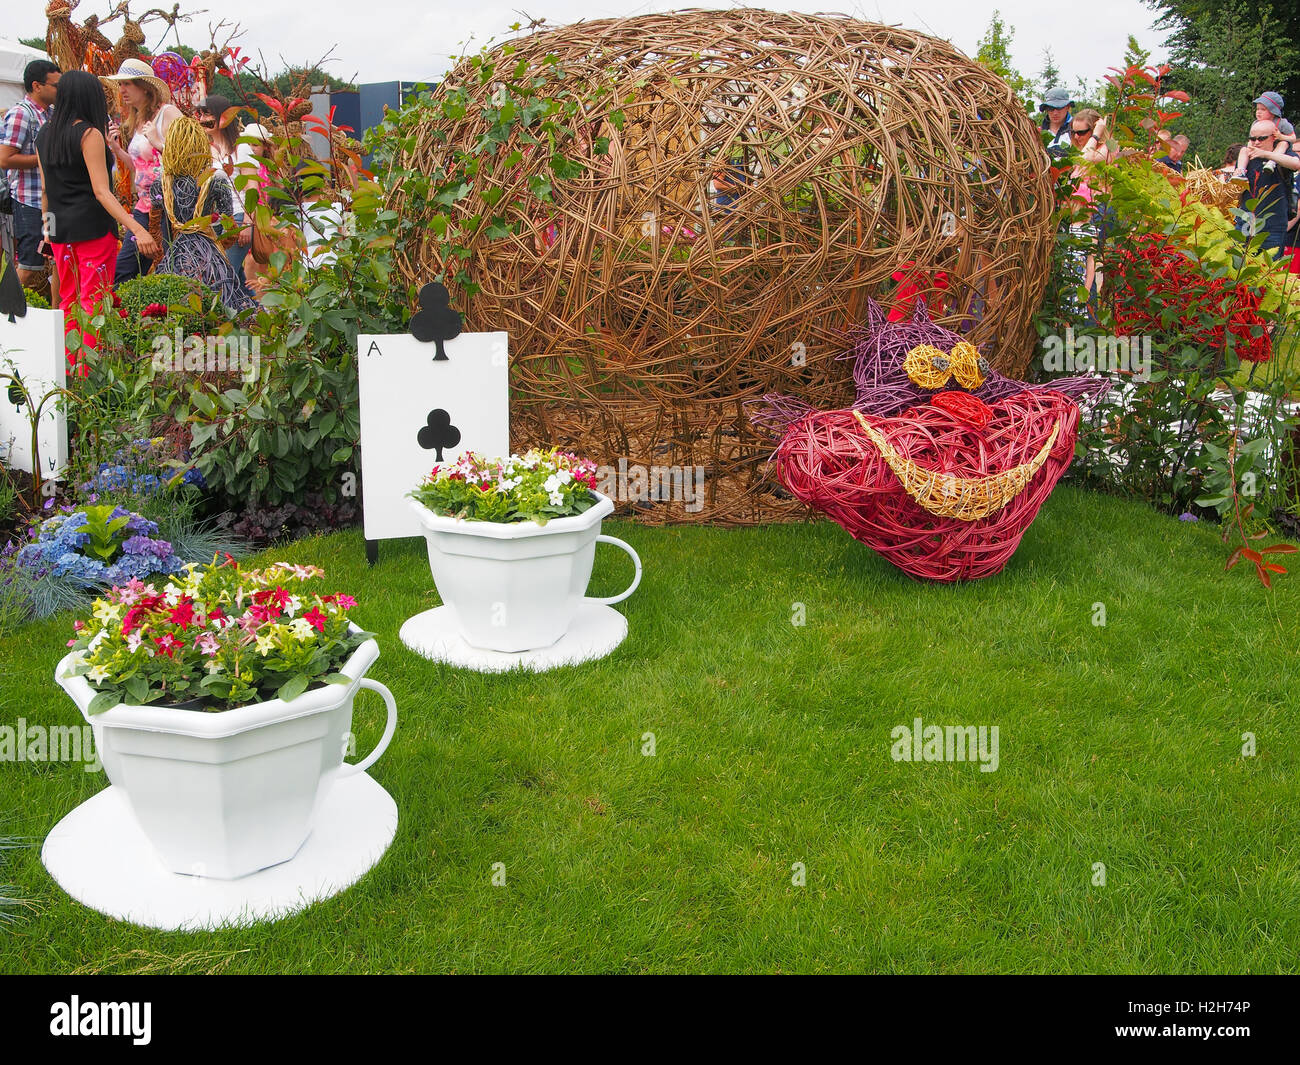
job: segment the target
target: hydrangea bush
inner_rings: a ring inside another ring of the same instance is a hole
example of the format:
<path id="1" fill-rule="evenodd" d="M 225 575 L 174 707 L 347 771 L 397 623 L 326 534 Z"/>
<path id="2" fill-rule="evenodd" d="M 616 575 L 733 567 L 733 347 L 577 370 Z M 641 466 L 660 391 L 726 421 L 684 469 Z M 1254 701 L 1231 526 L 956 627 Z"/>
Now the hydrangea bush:
<path id="1" fill-rule="evenodd" d="M 78 487 L 83 494 L 113 493 L 127 493 L 144 499 L 152 496 L 174 479 L 175 475 L 169 468 L 164 452 L 166 442 L 162 437 L 136 439 L 114 453 L 108 462 L 101 463 L 90 478 Z M 180 484 L 202 487 L 203 479 L 198 470 L 191 467 L 182 475 Z"/>
<path id="2" fill-rule="evenodd" d="M 544 525 L 550 518 L 580 515 L 596 503 L 597 466 L 594 462 L 554 448 L 546 451 L 534 449 L 522 455 L 513 454 L 504 458 L 487 458 L 470 451 L 462 454 L 455 463 L 434 466 L 427 478 L 409 495 L 436 514 L 471 520 L 511 523 L 533 521 Z"/>
<path id="3" fill-rule="evenodd" d="M 85 506 L 68 514 L 57 514 L 41 522 L 35 540 L 18 549 L 15 562 L 37 579 L 49 576 L 95 585 L 112 585 L 156 574 L 174 574 L 183 568 L 168 540 L 155 538 L 159 527 L 152 521 L 123 507 L 105 506 Z"/>
<path id="4" fill-rule="evenodd" d="M 290 701 L 316 683 L 349 684 L 351 679 L 337 672 L 360 644 L 374 634 L 351 629 L 346 612 L 357 603 L 350 595 L 313 591 L 306 586 L 325 575 L 319 567 L 274 563 L 264 569 L 244 571 L 229 556 L 224 563 L 185 566 L 185 574 L 160 586 L 135 580 L 114 587 L 94 603 L 89 619 L 74 622 L 76 636 L 68 643 L 78 655 L 69 673 L 85 676 L 97 693 L 87 709 L 92 716 L 118 704 L 186 704 L 185 709 L 220 711 L 274 698 Z"/>

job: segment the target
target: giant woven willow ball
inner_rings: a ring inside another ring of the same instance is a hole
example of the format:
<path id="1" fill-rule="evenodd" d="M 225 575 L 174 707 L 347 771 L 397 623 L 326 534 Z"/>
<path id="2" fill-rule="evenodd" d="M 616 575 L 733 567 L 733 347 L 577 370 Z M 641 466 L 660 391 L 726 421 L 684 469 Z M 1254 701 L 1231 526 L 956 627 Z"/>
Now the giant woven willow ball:
<path id="1" fill-rule="evenodd" d="M 1036 128 L 1004 82 L 943 40 L 850 18 L 742 10 L 648 15 L 582 23 L 517 39 L 506 62 L 537 71 L 559 60 L 567 83 L 591 88 L 590 123 L 556 148 L 584 165 L 581 175 L 554 183 L 553 202 L 514 212 L 517 233 L 475 237 L 465 266 L 481 290 L 471 297 L 450 287 L 469 329 L 510 332 L 513 445 L 563 444 L 614 467 L 704 467 L 705 503 L 619 501 L 643 520 L 740 524 L 798 516 L 807 512 L 764 475 L 771 445 L 753 432 L 742 404 L 772 391 L 796 394 L 822 410 L 848 406 L 854 394 L 842 331 L 863 320 L 868 297 L 897 302 L 900 287 L 925 298 L 937 321 L 964 334 L 1004 372 L 1020 375 L 1032 356 L 1031 315 L 1045 286 L 1051 235 L 1048 166 Z M 401 164 L 434 172 L 445 152 L 435 144 L 479 145 L 495 85 L 462 63 L 437 90 L 468 93 L 463 119 L 433 108 Z M 520 158 L 508 144 L 482 151 L 476 182 L 511 202 L 546 168 L 547 152 L 530 150 Z M 406 280 L 423 284 L 444 270 L 435 241 L 428 236 L 409 246 L 400 261 Z M 426 234 L 432 212 L 398 186 L 390 200 Z"/>

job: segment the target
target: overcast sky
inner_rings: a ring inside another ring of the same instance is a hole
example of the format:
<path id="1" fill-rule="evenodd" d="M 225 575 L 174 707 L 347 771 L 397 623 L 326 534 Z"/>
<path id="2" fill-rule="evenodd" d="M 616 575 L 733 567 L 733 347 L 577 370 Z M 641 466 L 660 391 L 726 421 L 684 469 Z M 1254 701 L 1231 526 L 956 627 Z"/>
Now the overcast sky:
<path id="1" fill-rule="evenodd" d="M 246 51 L 261 49 L 272 71 L 281 69 L 280 57 L 295 65 L 316 59 L 333 45 L 335 60 L 327 69 L 341 78 L 363 82 L 429 79 L 443 73 L 471 36 L 480 44 L 520 20 L 519 8 L 556 24 L 687 7 L 731 8 L 749 6 L 812 12 L 833 10 L 930 33 L 949 40 L 971 56 L 988 25 L 994 6 L 959 0 L 824 0 L 761 3 L 639 2 L 635 0 L 435 0 L 298 0 L 191 0 L 181 10 L 208 7 L 181 30 L 184 43 L 200 48 L 208 42 L 208 24 L 223 18 L 238 22 L 246 31 L 241 42 Z M 1071 90 L 1080 76 L 1092 83 L 1121 59 L 1129 32 L 1162 59 L 1161 35 L 1152 28 L 1154 13 L 1139 0 L 1090 0 L 1084 5 L 1049 4 L 1038 0 L 996 0 L 1004 21 L 1014 30 L 1012 57 L 1021 73 L 1033 79 L 1042 68 L 1043 49 L 1049 47 Z M 7 8 L 0 33 L 10 37 L 44 36 L 43 3 L 14 1 Z M 111 0 L 82 0 L 77 16 L 108 11 Z M 146 27 L 149 47 L 157 45 L 158 24 Z"/>

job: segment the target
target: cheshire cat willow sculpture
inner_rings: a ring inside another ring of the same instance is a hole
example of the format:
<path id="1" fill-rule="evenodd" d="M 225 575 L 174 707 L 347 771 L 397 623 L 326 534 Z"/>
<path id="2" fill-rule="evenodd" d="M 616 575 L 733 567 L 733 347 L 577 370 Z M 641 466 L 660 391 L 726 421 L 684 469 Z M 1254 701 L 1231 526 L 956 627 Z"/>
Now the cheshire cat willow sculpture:
<path id="1" fill-rule="evenodd" d="M 474 185 L 499 202 L 533 205 L 509 215 L 518 230 L 504 235 L 475 223 L 483 205 L 469 195 L 450 208 L 420 198 L 421 183 L 409 179 L 391 188 L 388 205 L 409 221 L 411 237 L 396 254 L 403 280 L 420 286 L 448 267 L 436 238 L 436 215 L 451 210 L 474 236 L 449 273 L 464 270 L 481 289 L 472 295 L 447 282 L 469 329 L 506 329 L 510 335 L 511 432 L 514 448 L 559 444 L 605 463 L 698 469 L 705 485 L 703 507 L 676 501 L 617 501 L 640 521 L 739 524 L 802 519 L 807 512 L 762 475 L 767 448 L 746 418 L 744 403 L 770 392 L 795 392 L 827 409 L 851 401 L 849 383 L 834 360 L 844 324 L 862 321 L 867 297 L 893 298 L 901 274 L 944 323 L 963 330 L 1001 370 L 1021 373 L 1033 354 L 1032 316 L 1045 288 L 1053 231 L 1048 163 L 1037 129 L 1001 78 L 935 37 L 843 16 L 746 10 L 678 12 L 589 21 L 527 35 L 492 53 L 491 62 L 531 78 L 562 69 L 564 89 L 583 99 L 588 120 L 552 148 L 582 165 L 582 173 L 556 181 L 546 204 L 528 194 L 530 183 L 551 182 L 551 150 L 483 149 L 498 85 L 468 60 L 446 75 L 421 120 L 399 139 L 398 165 L 434 177 L 451 148 L 475 153 Z"/>
<path id="2" fill-rule="evenodd" d="M 964 338 L 932 322 L 923 301 L 917 301 L 912 321 L 893 324 L 874 301 L 868 303 L 868 325 L 854 334 L 853 348 L 842 357 L 853 358 L 857 399 L 851 408 L 821 412 L 794 398 L 770 394 L 750 410 L 755 424 L 781 434 L 770 471 L 797 499 L 821 511 L 910 576 L 938 581 L 974 579 L 1000 572 L 1072 458 L 1081 407 L 1108 391 L 1109 383 L 1096 377 L 1066 378 L 1035 386 L 1000 375 Z"/>

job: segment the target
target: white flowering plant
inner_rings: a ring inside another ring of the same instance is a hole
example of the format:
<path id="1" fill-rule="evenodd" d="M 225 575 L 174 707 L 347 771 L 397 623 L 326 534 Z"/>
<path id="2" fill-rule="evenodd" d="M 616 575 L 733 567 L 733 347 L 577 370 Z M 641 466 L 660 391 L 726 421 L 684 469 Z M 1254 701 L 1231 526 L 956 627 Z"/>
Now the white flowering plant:
<path id="1" fill-rule="evenodd" d="M 470 451 L 463 454 L 453 463 L 437 465 L 409 495 L 435 514 L 469 520 L 510 523 L 532 521 L 544 525 L 549 519 L 582 514 L 599 500 L 593 491 L 597 483 L 596 463 L 557 449 L 543 450 L 533 449 L 522 455 L 513 454 L 503 458 L 487 458 Z"/>
<path id="2" fill-rule="evenodd" d="M 274 698 L 290 701 L 315 684 L 348 684 L 352 680 L 338 672 L 357 647 L 374 634 L 352 630 L 346 612 L 357 603 L 350 595 L 312 591 L 306 586 L 324 575 L 320 567 L 275 563 L 261 570 L 243 570 L 228 555 L 222 564 L 189 565 L 160 586 L 135 579 L 111 589 L 93 604 L 90 619 L 74 622 L 75 637 L 67 643 L 78 654 L 70 668 L 71 675 L 84 675 L 97 693 L 87 708 L 91 716 L 121 704 L 172 706 L 218 712 Z"/>

